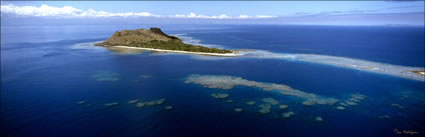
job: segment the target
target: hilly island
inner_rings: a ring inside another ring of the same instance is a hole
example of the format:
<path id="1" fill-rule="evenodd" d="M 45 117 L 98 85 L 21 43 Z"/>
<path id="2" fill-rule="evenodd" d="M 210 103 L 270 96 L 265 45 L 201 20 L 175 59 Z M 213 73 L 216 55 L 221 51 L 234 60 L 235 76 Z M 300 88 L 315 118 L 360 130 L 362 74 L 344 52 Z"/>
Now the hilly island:
<path id="1" fill-rule="evenodd" d="M 94 45 L 99 46 L 112 47 L 127 48 L 148 50 L 164 52 L 186 53 L 191 54 L 209 55 L 222 56 L 233 56 L 238 55 L 230 50 L 206 47 L 197 45 L 187 44 L 177 37 L 168 35 L 162 32 L 160 28 L 152 28 L 148 29 L 124 30 L 115 32 L 111 37 L 101 43 L 97 43 Z"/>

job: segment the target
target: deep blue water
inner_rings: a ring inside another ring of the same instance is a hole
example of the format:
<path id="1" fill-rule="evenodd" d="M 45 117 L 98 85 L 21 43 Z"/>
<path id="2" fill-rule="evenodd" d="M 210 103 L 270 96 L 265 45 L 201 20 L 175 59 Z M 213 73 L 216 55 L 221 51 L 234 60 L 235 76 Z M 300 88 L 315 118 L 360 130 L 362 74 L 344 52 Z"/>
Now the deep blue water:
<path id="1" fill-rule="evenodd" d="M 406 27 L 356 27 L 248 25 L 71 25 L 69 26 L 1 26 L 1 91 L 2 129 L 6 136 L 44 137 L 49 136 L 82 136 L 86 137 L 125 136 L 194 136 L 257 136 L 261 137 L 288 136 L 324 136 L 337 137 L 378 136 L 382 137 L 403 136 L 395 133 L 394 129 L 420 132 L 411 136 L 423 136 L 425 131 L 424 126 L 424 82 L 342 68 L 319 64 L 273 59 L 250 58 L 215 60 L 200 60 L 191 55 L 142 53 L 138 54 L 124 55 L 99 47 L 76 47 L 77 44 L 104 40 L 117 30 L 143 28 L 155 26 L 170 34 L 184 34 L 205 43 L 231 49 L 259 49 L 279 53 L 309 53 L 347 57 L 405 66 L 424 67 L 424 28 Z M 191 74 L 218 75 L 236 76 L 253 81 L 282 84 L 310 93 L 322 96 L 344 99 L 354 93 L 359 93 L 368 97 L 356 106 L 347 107 L 344 111 L 336 110 L 335 106 L 324 105 L 304 106 L 298 97 L 284 96 L 276 92 L 267 92 L 258 88 L 237 86 L 230 90 L 206 88 L 196 84 L 186 84 L 184 79 Z M 259 114 L 256 106 L 249 106 L 244 102 L 253 100 L 260 104 L 262 99 L 268 97 L 276 98 L 280 103 L 290 105 L 286 110 L 280 110 L 273 105 L 271 113 L 264 115 Z M 152 100 L 161 98 L 168 99 L 164 105 L 140 108 L 126 102 L 135 99 Z M 91 76 L 100 71 L 119 73 L 119 81 L 97 81 Z M 230 97 L 223 100 L 212 98 L 211 93 L 229 93 Z M 282 118 L 281 113 L 292 111 L 297 114 L 289 119 Z M 119 102 L 118 106 L 104 108 L 104 103 Z M 245 110 L 240 113 L 232 111 L 236 107 L 241 107 Z M 319 115 L 325 120 L 319 123 L 313 119 Z M 175 109 L 167 111 L 163 108 L 171 104 Z M 151 75 L 151 78 L 140 78 L 140 75 Z M 387 115 L 391 118 L 381 119 L 381 115 Z M 225 103 L 229 99 L 233 99 L 235 103 Z M 399 103 L 403 108 L 391 106 Z M 77 104 L 78 101 L 86 101 L 86 104 Z"/>

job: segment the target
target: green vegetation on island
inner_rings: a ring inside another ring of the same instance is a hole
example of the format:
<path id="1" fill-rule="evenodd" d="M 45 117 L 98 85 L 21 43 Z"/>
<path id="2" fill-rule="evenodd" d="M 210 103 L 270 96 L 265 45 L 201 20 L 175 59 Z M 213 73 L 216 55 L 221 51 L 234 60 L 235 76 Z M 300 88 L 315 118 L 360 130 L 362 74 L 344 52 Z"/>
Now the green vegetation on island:
<path id="1" fill-rule="evenodd" d="M 149 30 L 145 29 L 129 30 L 124 30 L 120 32 L 119 31 L 115 32 L 112 36 L 103 42 L 94 44 L 97 46 L 125 46 L 134 47 L 147 48 L 167 50 L 187 51 L 192 52 L 218 53 L 232 53 L 232 51 L 223 49 L 205 47 L 197 45 L 186 44 L 181 41 L 178 37 L 170 36 L 164 33 L 158 28 L 152 28 Z"/>

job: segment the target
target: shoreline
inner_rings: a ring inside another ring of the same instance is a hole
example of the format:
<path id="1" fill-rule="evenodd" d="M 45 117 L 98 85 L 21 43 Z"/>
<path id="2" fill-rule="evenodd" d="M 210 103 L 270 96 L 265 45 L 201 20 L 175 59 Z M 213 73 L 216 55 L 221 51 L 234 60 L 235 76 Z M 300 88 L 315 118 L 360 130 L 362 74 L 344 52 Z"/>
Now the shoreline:
<path id="1" fill-rule="evenodd" d="M 151 51 L 168 52 L 175 53 L 192 54 L 200 55 L 217 56 L 230 57 L 234 57 L 241 56 L 241 54 L 235 53 L 235 51 L 232 52 L 234 53 L 212 53 L 196 52 L 186 51 L 170 50 L 161 49 L 147 48 L 138 47 L 122 46 L 112 46 L 115 47 L 119 48 L 136 49 L 147 50 Z"/>

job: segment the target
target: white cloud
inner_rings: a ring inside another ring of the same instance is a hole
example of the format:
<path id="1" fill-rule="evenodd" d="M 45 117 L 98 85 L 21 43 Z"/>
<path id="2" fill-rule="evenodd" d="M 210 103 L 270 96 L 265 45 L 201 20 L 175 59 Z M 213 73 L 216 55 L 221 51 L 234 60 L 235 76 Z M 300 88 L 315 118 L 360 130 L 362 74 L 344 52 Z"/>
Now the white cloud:
<path id="1" fill-rule="evenodd" d="M 71 17 L 155 17 L 160 18 L 164 17 L 173 18 L 184 18 L 207 19 L 252 19 L 273 18 L 277 16 L 259 15 L 254 16 L 244 15 L 234 16 L 230 16 L 223 14 L 216 16 L 211 16 L 195 14 L 196 13 L 182 14 L 170 15 L 166 16 L 153 14 L 148 12 L 121 12 L 115 13 L 104 11 L 99 11 L 92 9 L 84 10 L 75 8 L 71 6 L 55 7 L 54 6 L 42 5 L 40 7 L 30 6 L 18 6 L 11 4 L 7 5 L 1 5 L 1 14 L 13 14 L 21 16 L 26 16 L 49 17 L 66 17 L 64 18 Z"/>
<path id="2" fill-rule="evenodd" d="M 3 5 L 1 7 L 1 12 L 2 14 L 6 13 L 19 15 L 24 16 L 44 16 L 65 17 L 115 17 L 115 16 L 119 17 L 140 16 L 148 17 L 151 16 L 155 17 L 159 17 L 159 15 L 155 15 L 147 12 L 133 12 L 117 13 L 113 13 L 105 11 L 98 11 L 91 9 L 87 10 L 83 10 L 71 7 L 72 6 L 56 7 L 45 5 L 41 5 L 40 7 L 28 6 Z"/>
<path id="3" fill-rule="evenodd" d="M 199 15 L 192 12 L 191 13 L 184 15 L 186 14 L 178 14 L 168 17 L 177 18 L 193 18 L 210 19 L 248 19 L 265 18 L 275 18 L 276 16 L 259 15 L 253 16 L 245 15 L 233 16 L 229 16 L 225 14 L 222 14 L 218 16 L 213 16 Z"/>
<path id="4" fill-rule="evenodd" d="M 169 17 L 176 18 L 193 18 L 208 19 L 228 19 L 233 18 L 224 14 L 222 14 L 218 16 L 213 16 L 199 15 L 192 12 L 188 14 L 187 15 L 183 14 L 177 14 L 173 16 L 169 16 Z"/>
<path id="5" fill-rule="evenodd" d="M 274 18 L 278 16 L 261 15 L 252 16 L 246 15 L 241 15 L 237 18 L 242 19 L 257 18 Z"/>

